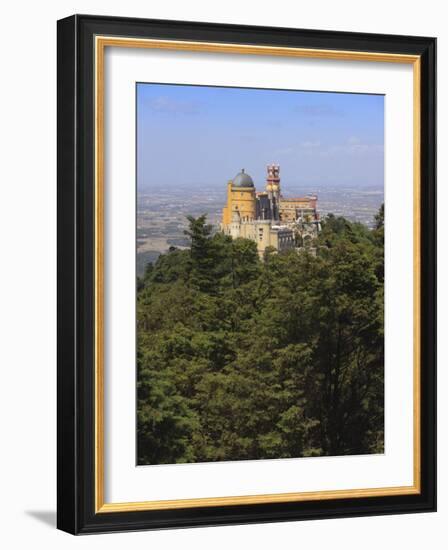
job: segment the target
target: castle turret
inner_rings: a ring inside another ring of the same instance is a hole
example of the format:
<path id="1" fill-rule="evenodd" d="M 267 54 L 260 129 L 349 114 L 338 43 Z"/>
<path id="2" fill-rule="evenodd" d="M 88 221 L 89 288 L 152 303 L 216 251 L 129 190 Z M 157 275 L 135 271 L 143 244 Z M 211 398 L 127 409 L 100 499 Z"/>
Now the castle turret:
<path id="1" fill-rule="evenodd" d="M 238 210 L 242 222 L 243 221 L 249 221 L 254 219 L 256 215 L 255 190 L 254 184 L 252 178 L 242 169 L 240 173 L 232 180 L 230 187 L 230 205 L 228 201 L 229 215 L 235 210 Z"/>
<path id="2" fill-rule="evenodd" d="M 266 190 L 268 194 L 268 197 L 271 202 L 271 208 L 272 216 L 274 220 L 278 220 L 279 218 L 280 187 L 280 166 L 276 164 L 267 164 L 267 169 Z"/>

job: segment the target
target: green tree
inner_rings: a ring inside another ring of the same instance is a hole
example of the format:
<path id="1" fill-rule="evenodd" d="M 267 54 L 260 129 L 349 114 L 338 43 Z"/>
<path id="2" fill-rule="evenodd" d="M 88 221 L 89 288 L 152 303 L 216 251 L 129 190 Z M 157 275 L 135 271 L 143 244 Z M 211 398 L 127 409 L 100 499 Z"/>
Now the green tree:
<path id="1" fill-rule="evenodd" d="M 260 261 L 255 242 L 213 233 L 204 216 L 189 219 L 187 234 L 192 246 L 187 250 L 172 249 L 148 267 L 137 286 L 138 360 L 138 461 L 142 464 L 376 453 L 384 450 L 384 210 L 383 206 L 377 215 L 375 230 L 330 214 L 322 223 L 322 230 L 313 244 L 316 254 L 305 250 L 279 254 L 269 248 Z"/>
<path id="2" fill-rule="evenodd" d="M 213 247 L 210 237 L 212 230 L 212 226 L 206 223 L 206 216 L 203 215 L 197 218 L 188 215 L 189 229 L 183 232 L 190 238 L 190 282 L 194 288 L 204 292 L 213 292 L 215 282 L 213 277 L 214 261 Z"/>

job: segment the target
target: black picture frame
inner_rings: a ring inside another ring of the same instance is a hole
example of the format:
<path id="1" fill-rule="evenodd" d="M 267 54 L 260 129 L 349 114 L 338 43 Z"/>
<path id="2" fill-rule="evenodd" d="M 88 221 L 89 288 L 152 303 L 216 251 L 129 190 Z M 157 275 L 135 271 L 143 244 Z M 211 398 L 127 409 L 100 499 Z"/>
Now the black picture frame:
<path id="1" fill-rule="evenodd" d="M 72 534 L 236 524 L 424 512 L 436 511 L 436 133 L 436 38 L 201 23 L 78 15 L 58 21 L 58 88 L 57 92 L 58 136 L 58 381 L 57 416 L 58 420 L 57 527 Z M 421 248 L 421 381 L 421 489 L 419 494 L 363 497 L 338 499 L 187 508 L 95 513 L 95 436 L 94 319 L 95 299 L 94 293 L 95 229 L 94 63 L 93 46 L 96 35 L 239 44 L 364 52 L 377 52 L 419 56 L 421 61 L 421 164 L 420 184 Z"/>

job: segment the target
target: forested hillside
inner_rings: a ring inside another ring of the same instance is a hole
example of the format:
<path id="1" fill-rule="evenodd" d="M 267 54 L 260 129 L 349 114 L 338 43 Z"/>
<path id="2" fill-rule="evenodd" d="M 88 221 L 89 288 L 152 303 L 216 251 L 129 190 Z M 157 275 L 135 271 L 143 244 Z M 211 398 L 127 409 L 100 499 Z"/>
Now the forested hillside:
<path id="1" fill-rule="evenodd" d="M 138 400 L 137 419 L 139 464 L 152 464 L 374 453 L 384 452 L 384 364 L 383 315 L 384 233 L 382 208 L 376 218 L 376 229 L 372 230 L 342 218 L 328 216 L 317 239 L 312 244 L 316 252 L 266 253 L 263 261 L 259 259 L 255 242 L 243 239 L 234 240 L 221 234 L 213 234 L 204 217 L 189 218 L 190 250 L 172 249 L 147 267 L 144 277 L 138 280 Z"/>

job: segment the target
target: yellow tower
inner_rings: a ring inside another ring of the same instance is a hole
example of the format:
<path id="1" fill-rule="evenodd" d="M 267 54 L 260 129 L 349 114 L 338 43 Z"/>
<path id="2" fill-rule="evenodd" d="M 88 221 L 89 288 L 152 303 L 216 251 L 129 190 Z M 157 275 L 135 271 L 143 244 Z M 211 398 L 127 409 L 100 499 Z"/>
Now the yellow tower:
<path id="1" fill-rule="evenodd" d="M 255 219 L 256 214 L 255 189 L 252 178 L 243 170 L 232 180 L 228 182 L 227 189 L 227 204 L 223 211 L 223 224 L 229 224 L 232 220 L 232 214 L 237 211 L 241 221 L 249 221 Z"/>

